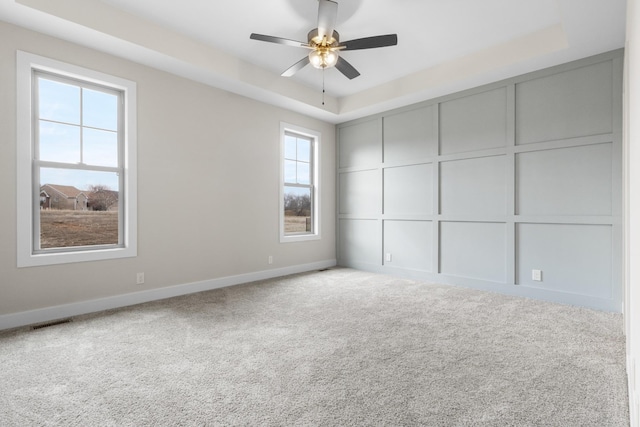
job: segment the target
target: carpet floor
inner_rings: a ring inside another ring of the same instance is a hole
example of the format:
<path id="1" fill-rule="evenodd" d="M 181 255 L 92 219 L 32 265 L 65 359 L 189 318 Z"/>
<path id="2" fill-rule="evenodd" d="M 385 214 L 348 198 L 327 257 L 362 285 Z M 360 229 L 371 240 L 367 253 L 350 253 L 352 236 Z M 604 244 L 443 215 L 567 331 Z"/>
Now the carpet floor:
<path id="1" fill-rule="evenodd" d="M 622 315 L 449 286 L 414 281 L 341 268 L 295 275 L 200 293 L 75 318 L 73 322 L 34 330 L 24 328 L 0 333 L 0 426 L 64 425 L 69 426 L 523 426 L 629 426 Z"/>

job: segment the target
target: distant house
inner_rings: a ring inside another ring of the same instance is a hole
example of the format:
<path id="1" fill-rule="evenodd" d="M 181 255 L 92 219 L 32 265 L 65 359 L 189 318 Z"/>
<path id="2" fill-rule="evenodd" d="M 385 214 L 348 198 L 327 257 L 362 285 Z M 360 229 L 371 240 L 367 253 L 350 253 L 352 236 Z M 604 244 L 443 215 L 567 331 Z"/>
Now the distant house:
<path id="1" fill-rule="evenodd" d="M 92 191 L 88 192 L 89 201 L 88 204 L 88 209 L 96 211 L 118 211 L 119 192 L 110 190 L 101 186 L 92 187 Z"/>
<path id="2" fill-rule="evenodd" d="M 77 210 L 87 210 L 89 198 L 86 193 L 72 186 L 57 185 L 51 184 L 44 184 L 40 190 L 40 205 L 41 209 Z"/>

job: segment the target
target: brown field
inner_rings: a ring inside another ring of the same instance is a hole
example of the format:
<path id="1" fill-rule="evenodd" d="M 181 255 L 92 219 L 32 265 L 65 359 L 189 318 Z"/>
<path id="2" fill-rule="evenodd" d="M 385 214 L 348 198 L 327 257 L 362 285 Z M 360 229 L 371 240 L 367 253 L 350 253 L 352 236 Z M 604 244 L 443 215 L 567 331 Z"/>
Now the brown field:
<path id="1" fill-rule="evenodd" d="M 309 217 L 301 216 L 291 216 L 285 215 L 285 233 L 291 233 L 306 232 L 306 219 Z"/>
<path id="2" fill-rule="evenodd" d="M 41 232 L 41 248 L 46 249 L 62 247 L 85 246 L 109 244 L 118 244 L 118 212 L 90 211 L 80 211 L 58 210 L 40 210 Z M 285 218 L 285 233 L 302 233 L 306 231 L 306 216 L 287 216 Z"/>
<path id="3" fill-rule="evenodd" d="M 88 211 L 49 210 L 40 210 L 41 231 L 40 235 L 41 241 L 41 248 L 45 249 L 50 248 L 94 245 L 113 244 L 118 244 L 118 212 Z"/>

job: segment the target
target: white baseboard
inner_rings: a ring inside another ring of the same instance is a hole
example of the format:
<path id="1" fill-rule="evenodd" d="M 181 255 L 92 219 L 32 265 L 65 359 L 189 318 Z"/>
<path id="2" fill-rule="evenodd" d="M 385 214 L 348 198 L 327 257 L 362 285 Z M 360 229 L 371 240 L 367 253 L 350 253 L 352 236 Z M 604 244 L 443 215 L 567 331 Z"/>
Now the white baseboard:
<path id="1" fill-rule="evenodd" d="M 628 382 L 629 404 L 630 427 L 640 427 L 640 395 L 638 391 L 637 377 L 638 373 L 636 372 L 637 366 L 635 358 L 628 354 L 627 357 L 627 368 Z"/>
<path id="2" fill-rule="evenodd" d="M 637 392 L 632 392 L 629 399 L 630 403 L 630 427 L 640 427 L 640 397 Z"/>
<path id="3" fill-rule="evenodd" d="M 232 276 L 149 290 L 86 301 L 3 315 L 0 315 L 0 330 L 9 329 L 91 313 L 179 296 L 261 280 L 333 267 L 336 265 L 336 260 L 325 260 L 312 263 L 298 265 Z"/>

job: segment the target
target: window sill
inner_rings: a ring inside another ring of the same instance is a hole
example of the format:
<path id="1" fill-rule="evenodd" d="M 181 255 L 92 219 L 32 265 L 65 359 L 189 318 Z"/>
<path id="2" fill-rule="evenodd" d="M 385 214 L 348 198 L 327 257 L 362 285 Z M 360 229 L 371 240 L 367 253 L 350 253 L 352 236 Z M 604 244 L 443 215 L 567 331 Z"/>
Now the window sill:
<path id="1" fill-rule="evenodd" d="M 293 235 L 281 236 L 280 239 L 280 243 L 287 243 L 302 242 L 307 241 L 320 240 L 321 236 L 318 234 L 305 234 L 303 235 Z"/>
<path id="2" fill-rule="evenodd" d="M 19 255 L 17 265 L 19 268 L 24 267 L 29 267 L 51 265 L 92 261 L 96 261 L 112 259 L 127 258 L 137 256 L 137 249 L 129 247 L 127 248 L 99 249 L 93 250 L 87 250 L 75 252 L 65 252 L 47 253 L 31 254 L 24 256 Z"/>

